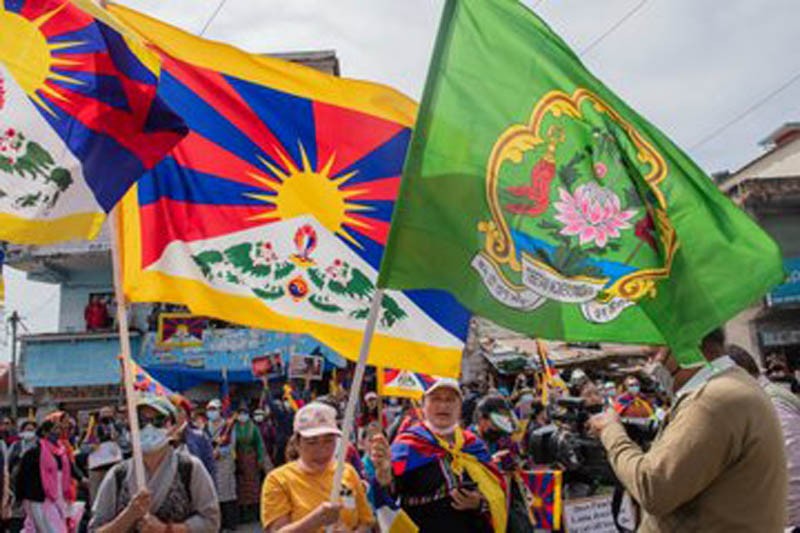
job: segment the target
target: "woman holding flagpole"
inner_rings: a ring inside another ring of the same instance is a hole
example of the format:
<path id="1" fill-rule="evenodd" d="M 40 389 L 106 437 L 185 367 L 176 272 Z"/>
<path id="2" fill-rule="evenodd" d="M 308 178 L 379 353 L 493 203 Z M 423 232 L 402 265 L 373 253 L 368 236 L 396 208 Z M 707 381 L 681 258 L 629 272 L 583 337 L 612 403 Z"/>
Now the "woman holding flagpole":
<path id="1" fill-rule="evenodd" d="M 286 533 L 298 531 L 316 532 L 330 526 L 336 532 L 354 532 L 365 533 L 371 530 L 374 520 L 372 511 L 367 500 L 365 488 L 354 468 L 349 464 L 344 465 L 343 483 L 336 503 L 329 502 L 336 468 L 335 453 L 341 433 L 336 421 L 336 410 L 331 406 L 313 401 L 299 410 L 294 419 L 294 433 L 292 440 L 299 457 L 295 460 L 270 472 L 262 487 L 261 504 L 261 522 L 265 531 Z"/>

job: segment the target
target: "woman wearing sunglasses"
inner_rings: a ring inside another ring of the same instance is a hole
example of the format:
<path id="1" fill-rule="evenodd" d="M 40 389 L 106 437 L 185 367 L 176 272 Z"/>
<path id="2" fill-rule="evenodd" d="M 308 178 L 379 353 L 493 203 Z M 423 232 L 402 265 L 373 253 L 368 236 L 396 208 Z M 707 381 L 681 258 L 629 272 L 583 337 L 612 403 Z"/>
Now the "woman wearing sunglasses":
<path id="1" fill-rule="evenodd" d="M 137 411 L 140 428 L 140 438 L 145 468 L 146 490 L 135 493 L 135 477 L 131 458 L 112 468 L 104 478 L 93 506 L 93 517 L 89 526 L 90 531 L 101 533 L 137 531 L 146 532 L 181 533 L 189 531 L 215 533 L 220 529 L 220 509 L 213 481 L 200 460 L 188 454 L 177 452 L 170 444 L 171 437 L 180 429 L 175 425 L 177 410 L 167 398 L 154 396 L 144 396 L 139 401 Z"/>

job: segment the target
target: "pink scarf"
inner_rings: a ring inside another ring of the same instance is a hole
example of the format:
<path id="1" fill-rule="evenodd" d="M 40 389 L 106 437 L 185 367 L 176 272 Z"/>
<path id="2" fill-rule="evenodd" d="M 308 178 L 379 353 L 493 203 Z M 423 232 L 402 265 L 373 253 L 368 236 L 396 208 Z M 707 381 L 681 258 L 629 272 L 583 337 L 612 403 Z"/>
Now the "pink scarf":
<path id="1" fill-rule="evenodd" d="M 69 502 L 74 501 L 75 497 L 73 493 L 71 479 L 71 467 L 66 448 L 60 444 L 52 444 L 49 440 L 42 438 L 40 442 L 41 455 L 40 456 L 40 473 L 43 489 L 46 499 L 53 501 L 58 501 L 59 497 L 58 492 L 58 479 L 59 471 L 56 456 L 58 456 L 61 460 L 62 491 L 64 499 Z"/>

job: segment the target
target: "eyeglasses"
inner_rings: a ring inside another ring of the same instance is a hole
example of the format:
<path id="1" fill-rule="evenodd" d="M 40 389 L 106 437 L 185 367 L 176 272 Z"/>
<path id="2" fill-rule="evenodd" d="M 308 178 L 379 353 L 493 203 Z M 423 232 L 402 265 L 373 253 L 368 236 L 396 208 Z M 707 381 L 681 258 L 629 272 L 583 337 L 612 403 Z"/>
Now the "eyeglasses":
<path id="1" fill-rule="evenodd" d="M 167 424 L 168 417 L 159 414 L 157 415 L 151 416 L 139 414 L 138 416 L 139 426 L 144 427 L 149 424 L 156 428 L 162 428 Z"/>

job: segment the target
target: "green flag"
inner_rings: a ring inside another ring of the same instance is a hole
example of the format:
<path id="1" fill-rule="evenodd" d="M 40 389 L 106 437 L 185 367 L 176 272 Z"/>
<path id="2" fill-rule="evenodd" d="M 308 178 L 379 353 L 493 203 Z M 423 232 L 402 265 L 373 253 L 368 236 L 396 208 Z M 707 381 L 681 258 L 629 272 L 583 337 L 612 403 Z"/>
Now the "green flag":
<path id="1" fill-rule="evenodd" d="M 708 176 L 675 145 L 593 76 L 560 38 L 531 11 L 516 0 L 448 0 L 445 9 L 395 211 L 379 281 L 380 286 L 399 289 L 437 288 L 451 291 L 467 308 L 504 326 L 541 338 L 586 341 L 669 344 L 686 365 L 696 360 L 698 340 L 755 301 L 783 278 L 780 252 L 775 244 L 750 218 L 721 194 Z"/>

